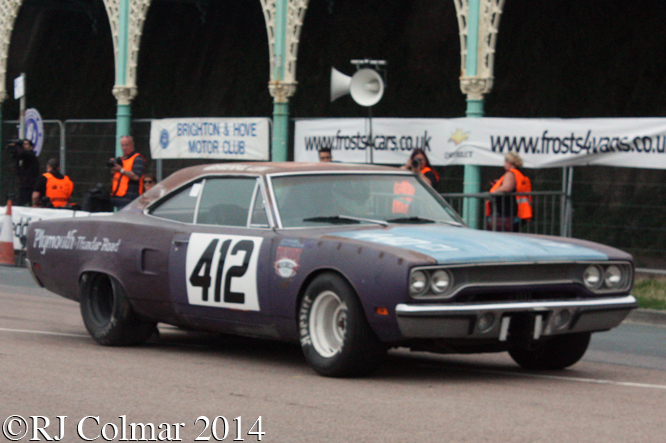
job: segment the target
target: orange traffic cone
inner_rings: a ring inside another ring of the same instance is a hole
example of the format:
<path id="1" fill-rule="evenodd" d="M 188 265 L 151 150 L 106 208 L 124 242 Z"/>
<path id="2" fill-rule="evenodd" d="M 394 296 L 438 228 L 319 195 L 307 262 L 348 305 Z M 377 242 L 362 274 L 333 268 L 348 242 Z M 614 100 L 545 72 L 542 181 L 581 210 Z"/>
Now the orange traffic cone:
<path id="1" fill-rule="evenodd" d="M 12 203 L 10 199 L 7 202 L 6 214 L 2 218 L 2 223 L 0 229 L 0 265 L 15 265 L 13 237 L 13 229 L 11 211 Z"/>

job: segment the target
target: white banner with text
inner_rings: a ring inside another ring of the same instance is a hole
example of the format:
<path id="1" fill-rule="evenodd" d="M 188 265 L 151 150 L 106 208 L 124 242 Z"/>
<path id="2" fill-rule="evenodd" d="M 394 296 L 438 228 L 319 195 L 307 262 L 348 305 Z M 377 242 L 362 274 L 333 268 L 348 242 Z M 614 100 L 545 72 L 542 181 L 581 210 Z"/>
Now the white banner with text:
<path id="1" fill-rule="evenodd" d="M 317 162 L 319 148 L 331 148 L 334 161 L 360 163 L 371 162 L 381 164 L 404 164 L 413 150 L 419 148 L 424 149 L 432 165 L 469 165 L 502 166 L 506 152 L 517 152 L 527 168 L 543 168 L 588 165 L 599 165 L 659 169 L 666 169 L 666 118 L 620 118 L 552 119 L 483 118 L 427 119 L 373 118 L 371 122 L 366 118 L 348 119 L 325 119 L 297 120 L 295 127 L 295 161 Z M 369 145 L 373 146 L 371 156 Z"/>
<path id="2" fill-rule="evenodd" d="M 11 218 L 12 224 L 13 242 L 15 250 L 23 250 L 28 226 L 30 223 L 41 220 L 64 218 L 113 215 L 113 213 L 100 212 L 96 213 L 92 213 L 84 211 L 76 211 L 65 209 L 51 209 L 13 206 Z M 8 218 L 0 215 L 0 231 L 1 233 L 2 225 Z M 6 207 L 0 207 L 0 214 L 6 214 Z"/>
<path id="3" fill-rule="evenodd" d="M 266 118 L 174 118 L 152 120 L 150 139 L 151 155 L 153 159 L 176 159 L 181 158 L 240 160 L 269 160 L 270 119 Z"/>

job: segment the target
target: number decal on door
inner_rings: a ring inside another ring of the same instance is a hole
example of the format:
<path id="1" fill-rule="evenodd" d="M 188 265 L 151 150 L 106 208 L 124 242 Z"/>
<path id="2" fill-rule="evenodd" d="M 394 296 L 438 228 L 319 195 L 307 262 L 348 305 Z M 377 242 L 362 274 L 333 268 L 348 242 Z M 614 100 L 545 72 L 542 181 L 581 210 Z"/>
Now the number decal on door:
<path id="1" fill-rule="evenodd" d="M 263 239 L 259 237 L 252 237 L 195 233 L 191 235 L 189 242 L 186 261 L 186 279 L 188 300 L 190 304 L 213 307 L 232 308 L 246 310 L 260 310 L 257 290 L 257 265 L 260 248 Z"/>

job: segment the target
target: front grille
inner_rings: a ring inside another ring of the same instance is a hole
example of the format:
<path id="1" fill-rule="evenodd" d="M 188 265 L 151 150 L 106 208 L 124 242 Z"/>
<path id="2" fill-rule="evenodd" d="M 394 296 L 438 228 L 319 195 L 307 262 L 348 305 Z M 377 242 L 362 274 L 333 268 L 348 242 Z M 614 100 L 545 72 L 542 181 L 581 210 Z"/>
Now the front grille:
<path id="1" fill-rule="evenodd" d="M 583 298 L 583 294 L 575 288 L 569 287 L 564 288 L 532 289 L 508 290 L 500 290 L 492 289 L 484 290 L 472 289 L 464 290 L 455 297 L 454 301 L 459 303 L 478 302 L 509 302 L 555 300 L 570 300 Z"/>

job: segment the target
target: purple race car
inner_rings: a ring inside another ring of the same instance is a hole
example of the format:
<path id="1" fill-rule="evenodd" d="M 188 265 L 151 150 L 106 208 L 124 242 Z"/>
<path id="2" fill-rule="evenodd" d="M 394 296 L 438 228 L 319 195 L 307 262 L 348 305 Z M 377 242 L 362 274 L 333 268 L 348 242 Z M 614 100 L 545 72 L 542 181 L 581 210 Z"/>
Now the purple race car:
<path id="1" fill-rule="evenodd" d="M 637 302 L 629 293 L 633 282 L 632 256 L 607 246 L 567 238 L 487 232 L 470 229 L 438 194 L 408 170 L 363 165 L 283 163 L 235 163 L 192 167 L 176 172 L 115 215 L 42 221 L 30 225 L 27 243 L 27 264 L 41 286 L 80 303 L 84 324 L 95 340 L 104 345 L 137 345 L 149 340 L 158 322 L 194 329 L 299 341 L 309 365 L 326 376 L 365 375 L 375 368 L 388 348 L 400 346 L 422 351 L 461 353 L 507 351 L 520 366 L 533 369 L 567 368 L 584 355 L 592 332 L 607 330 L 620 324 Z"/>

